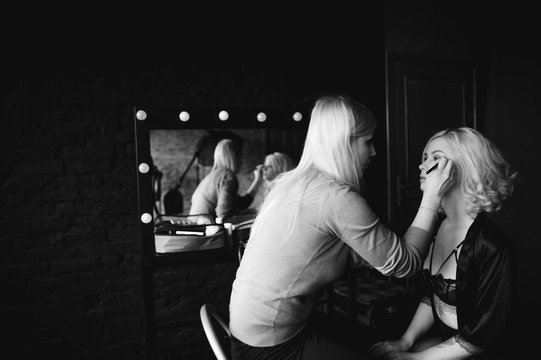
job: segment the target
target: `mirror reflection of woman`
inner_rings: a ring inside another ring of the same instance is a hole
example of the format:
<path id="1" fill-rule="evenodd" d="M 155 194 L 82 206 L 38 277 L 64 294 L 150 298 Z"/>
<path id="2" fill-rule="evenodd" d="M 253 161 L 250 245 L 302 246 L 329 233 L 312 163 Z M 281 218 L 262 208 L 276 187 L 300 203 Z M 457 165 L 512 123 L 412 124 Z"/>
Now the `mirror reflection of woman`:
<path id="1" fill-rule="evenodd" d="M 263 178 L 268 184 L 272 181 L 280 174 L 290 170 L 294 168 L 294 164 L 292 159 L 286 153 L 280 152 L 274 152 L 266 156 L 263 167 Z"/>
<path id="2" fill-rule="evenodd" d="M 192 196 L 191 207 L 189 213 L 190 215 L 203 214 L 209 214 L 214 217 L 221 218 L 223 222 L 228 218 L 247 208 L 252 202 L 255 194 L 261 184 L 262 180 L 261 171 L 254 172 L 254 179 L 243 197 L 238 194 L 239 186 L 237 175 L 241 165 L 240 147 L 232 139 L 222 139 L 217 144 L 214 151 L 214 162 L 211 171 L 204 177 L 195 190 Z"/>
<path id="3" fill-rule="evenodd" d="M 441 224 L 437 229 L 423 271 L 426 291 L 409 326 L 400 339 L 376 343 L 371 350 L 373 355 L 383 359 L 500 359 L 505 345 L 509 344 L 515 282 L 513 253 L 510 241 L 486 215 L 500 209 L 504 200 L 512 193 L 515 175 L 497 148 L 478 131 L 466 127 L 441 131 L 432 136 L 425 148 L 420 168 L 420 187 L 423 192 L 426 188 L 426 171 L 443 157 L 454 161 L 453 181 L 449 183 L 441 203 Z"/>
<path id="4" fill-rule="evenodd" d="M 281 152 L 274 152 L 265 156 L 264 164 L 258 165 L 254 171 L 254 177 L 259 176 L 255 173 L 260 171 L 263 180 L 263 184 L 258 192 L 256 193 L 254 201 L 250 207 L 256 210 L 259 210 L 266 195 L 270 189 L 272 183 L 277 177 L 279 175 L 291 170 L 295 167 L 294 162 L 288 154 Z"/>

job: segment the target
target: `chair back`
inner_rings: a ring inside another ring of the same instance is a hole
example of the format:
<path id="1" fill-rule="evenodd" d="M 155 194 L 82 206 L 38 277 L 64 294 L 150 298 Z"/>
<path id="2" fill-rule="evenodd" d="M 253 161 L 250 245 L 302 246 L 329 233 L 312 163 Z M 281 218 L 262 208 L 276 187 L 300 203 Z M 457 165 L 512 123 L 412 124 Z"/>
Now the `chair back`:
<path id="1" fill-rule="evenodd" d="M 212 304 L 206 303 L 201 306 L 200 313 L 201 322 L 208 341 L 214 354 L 218 360 L 229 360 L 230 356 L 226 352 L 226 348 L 223 343 L 224 339 L 228 340 L 231 336 L 228 325 L 218 313 L 216 309 Z M 218 335 L 218 330 L 214 327 L 217 322 L 227 335 L 227 339 Z"/>

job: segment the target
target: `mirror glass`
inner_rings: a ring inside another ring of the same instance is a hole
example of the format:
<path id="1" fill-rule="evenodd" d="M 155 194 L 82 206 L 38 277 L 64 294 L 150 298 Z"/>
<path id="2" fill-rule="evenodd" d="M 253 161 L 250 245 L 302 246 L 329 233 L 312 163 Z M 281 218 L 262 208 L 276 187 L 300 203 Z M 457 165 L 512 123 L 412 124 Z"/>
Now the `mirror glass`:
<path id="1" fill-rule="evenodd" d="M 153 170 L 156 180 L 161 182 L 153 185 L 154 197 L 156 204 L 156 211 L 160 214 L 165 214 L 173 212 L 188 213 L 191 205 L 191 198 L 195 189 L 200 182 L 211 170 L 213 163 L 212 158 L 215 142 L 211 141 L 206 145 L 201 146 L 210 133 L 208 129 L 156 129 L 150 131 L 150 151 L 154 166 Z M 231 134 L 242 140 L 241 156 L 242 162 L 237 176 L 239 183 L 239 194 L 244 194 L 254 179 L 253 169 L 259 164 L 263 163 L 266 153 L 265 130 L 259 129 L 234 129 L 226 131 L 214 131 L 213 134 L 224 135 Z M 166 195 L 170 195 L 172 191 L 176 191 L 182 199 L 182 207 L 175 209 L 169 206 Z M 264 182 L 259 189 L 249 209 L 257 209 L 263 200 L 264 190 Z"/>

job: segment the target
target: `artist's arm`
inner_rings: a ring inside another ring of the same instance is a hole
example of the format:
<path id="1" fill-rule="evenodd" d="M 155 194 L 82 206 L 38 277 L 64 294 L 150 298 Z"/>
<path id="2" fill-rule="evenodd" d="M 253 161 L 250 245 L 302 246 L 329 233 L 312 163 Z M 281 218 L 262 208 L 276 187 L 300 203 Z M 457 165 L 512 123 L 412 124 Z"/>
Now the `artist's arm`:
<path id="1" fill-rule="evenodd" d="M 225 172 L 219 181 L 218 186 L 218 196 L 216 208 L 216 213 L 217 217 L 225 218 L 229 216 L 233 215 L 236 210 L 237 202 L 238 181 L 235 175 L 231 172 Z"/>
<path id="2" fill-rule="evenodd" d="M 453 161 L 443 157 L 440 160 L 436 169 L 426 176 L 425 187 L 418 211 L 408 231 L 404 234 L 403 238 L 408 246 L 417 250 L 421 256 L 423 262 L 429 249 L 430 241 L 425 241 L 431 238 L 438 217 L 436 212 L 439 210 L 441 201 L 443 195 L 442 191 L 445 187 L 449 179 L 453 165 Z M 426 233 L 419 232 L 418 229 L 426 230 Z"/>
<path id="3" fill-rule="evenodd" d="M 263 165 L 258 165 L 254 171 L 254 179 L 250 185 L 248 189 L 244 195 L 237 195 L 237 206 L 239 210 L 243 210 L 248 208 L 252 203 L 261 184 L 263 182 L 262 177 L 262 171 Z"/>
<path id="4" fill-rule="evenodd" d="M 255 196 L 262 182 L 262 174 L 263 164 L 262 166 L 261 164 L 257 166 L 253 172 L 254 175 L 254 179 L 246 192 L 246 194 L 250 195 L 253 199 Z"/>

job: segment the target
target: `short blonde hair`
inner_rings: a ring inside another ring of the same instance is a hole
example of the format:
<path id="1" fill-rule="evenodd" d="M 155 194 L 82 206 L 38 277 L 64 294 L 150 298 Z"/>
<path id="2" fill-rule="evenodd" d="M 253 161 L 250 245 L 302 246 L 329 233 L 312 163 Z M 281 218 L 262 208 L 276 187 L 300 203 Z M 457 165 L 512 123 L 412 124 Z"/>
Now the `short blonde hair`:
<path id="1" fill-rule="evenodd" d="M 443 130 L 433 135 L 428 141 L 424 150 L 424 154 L 430 142 L 438 138 L 446 140 L 454 152 L 453 160 L 456 172 L 455 179 L 461 191 L 469 202 L 468 212 L 495 212 L 501 209 L 504 200 L 511 196 L 513 189 L 513 183 L 518 173 L 512 171 L 509 163 L 505 160 L 503 155 L 494 144 L 477 130 L 467 127 L 462 127 Z"/>
<path id="2" fill-rule="evenodd" d="M 214 151 L 214 160 L 213 169 L 220 168 L 224 168 L 232 171 L 235 173 L 237 173 L 240 167 L 240 160 L 239 147 L 233 140 L 229 139 L 221 139 L 217 144 Z"/>
<path id="3" fill-rule="evenodd" d="M 273 152 L 275 153 L 268 154 L 265 158 L 265 163 L 267 160 L 276 172 L 278 174 L 288 171 L 294 168 L 294 164 L 292 159 L 287 154 L 279 152 Z"/>

